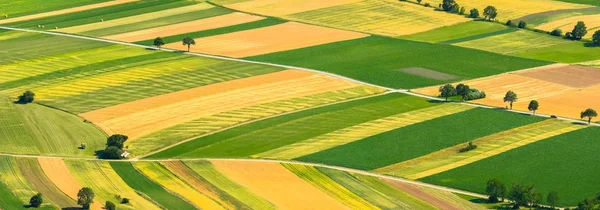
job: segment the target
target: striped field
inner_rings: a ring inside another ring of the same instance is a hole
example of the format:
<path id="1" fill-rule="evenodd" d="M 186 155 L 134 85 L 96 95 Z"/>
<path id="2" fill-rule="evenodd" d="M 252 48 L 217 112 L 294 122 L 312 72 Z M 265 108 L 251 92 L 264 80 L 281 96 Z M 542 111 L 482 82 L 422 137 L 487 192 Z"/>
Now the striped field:
<path id="1" fill-rule="evenodd" d="M 570 42 L 560 38 L 541 34 L 524 30 L 519 30 L 514 32 L 492 36 L 454 44 L 454 45 L 464 47 L 482 50 L 504 54 L 512 54 L 540 48 L 553 47 L 551 46 L 558 47 L 563 44 L 567 44 Z"/>

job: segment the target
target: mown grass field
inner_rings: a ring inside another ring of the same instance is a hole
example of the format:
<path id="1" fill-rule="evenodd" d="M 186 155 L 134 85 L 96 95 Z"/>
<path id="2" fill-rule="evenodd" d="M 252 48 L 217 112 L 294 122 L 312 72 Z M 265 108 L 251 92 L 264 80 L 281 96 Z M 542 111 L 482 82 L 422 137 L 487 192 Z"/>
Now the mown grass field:
<path id="1" fill-rule="evenodd" d="M 499 24 L 483 21 L 470 21 L 464 23 L 448 26 L 443 27 L 415 34 L 403 36 L 398 37 L 398 38 L 410 40 L 428 42 L 432 43 L 436 43 L 448 41 L 463 38 L 484 34 L 495 32 L 505 29 L 506 27 Z"/>
<path id="2" fill-rule="evenodd" d="M 600 135 L 600 128 L 591 127 L 568 133 L 531 144 L 446 172 L 421 179 L 421 181 L 483 193 L 486 183 L 489 179 L 496 178 L 500 180 L 508 186 L 512 183 L 532 184 L 541 193 L 546 194 L 551 191 L 557 191 L 561 197 L 561 206 L 573 206 L 589 196 L 595 196 L 598 192 L 598 179 L 594 178 L 598 171 L 598 167 L 590 167 L 590 163 L 598 158 L 598 147 L 595 136 Z"/>
<path id="3" fill-rule="evenodd" d="M 54 0 L 12 0 L 0 3 L 0 8 L 2 8 L 2 11 L 0 11 L 0 16 L 1 14 L 3 19 L 5 14 L 10 18 L 32 14 L 63 9 L 85 5 L 104 2 L 105 2 L 110 0 L 74 0 L 70 1 Z"/>
<path id="4" fill-rule="evenodd" d="M 181 198 L 170 193 L 156 183 L 149 179 L 137 170 L 131 163 L 127 162 L 109 162 L 112 168 L 125 182 L 130 187 L 140 192 L 149 197 L 163 207 L 169 209 L 196 209 L 194 206 L 183 200 Z"/>
<path id="5" fill-rule="evenodd" d="M 523 52 L 512 54 L 515 56 L 533 59 L 543 60 L 555 62 L 572 63 L 596 60 L 600 59 L 600 52 L 597 47 L 589 47 L 585 44 L 580 42 L 571 42 L 563 45 L 554 46 L 530 50 Z"/>
<path id="6" fill-rule="evenodd" d="M 304 111 L 264 120 L 231 129 L 187 142 L 151 156 L 149 158 L 180 157 L 246 157 L 317 136 L 346 127 L 403 112 L 435 105 L 423 100 L 408 96 L 397 94 L 381 96 L 344 103 Z"/>
<path id="7" fill-rule="evenodd" d="M 375 36 L 365 38 L 328 44 L 300 49 L 246 58 L 252 60 L 285 64 L 310 68 L 337 74 L 363 81 L 388 87 L 409 89 L 440 84 L 448 82 L 411 74 L 400 71 L 402 68 L 419 67 L 451 75 L 458 76 L 460 80 L 480 77 L 527 68 L 549 64 L 549 62 L 507 56 L 475 50 L 446 45 L 437 45 L 426 43 Z"/>
<path id="8" fill-rule="evenodd" d="M 4 96 L 0 102 L 0 112 L 3 116 L 0 120 L 0 125 L 4 128 L 0 130 L 0 139 L 3 139 L 3 144 L 0 148 L 0 152 L 16 154 L 37 154 L 65 156 L 93 156 L 96 150 L 103 148 L 106 138 L 105 134 L 92 124 L 86 123 L 80 118 L 62 111 L 35 104 L 16 104 Z M 88 147 L 84 150 L 77 148 L 84 142 Z"/>
<path id="9" fill-rule="evenodd" d="M 296 160 L 308 162 L 315 162 L 367 170 L 372 170 L 414 158 L 458 144 L 464 143 L 484 136 L 542 120 L 539 118 L 495 110 L 477 108 L 466 111 L 442 117 L 394 130 L 330 149 L 298 158 Z M 469 125 L 456 132 L 449 130 L 448 126 L 461 124 L 468 123 Z"/>

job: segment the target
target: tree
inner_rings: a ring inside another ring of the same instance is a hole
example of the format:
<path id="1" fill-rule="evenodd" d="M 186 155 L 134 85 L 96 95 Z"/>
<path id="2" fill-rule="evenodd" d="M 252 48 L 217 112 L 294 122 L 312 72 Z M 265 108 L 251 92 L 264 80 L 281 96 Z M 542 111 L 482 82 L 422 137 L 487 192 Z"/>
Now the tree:
<path id="1" fill-rule="evenodd" d="M 455 96 L 456 94 L 456 89 L 451 84 L 447 84 L 443 86 L 442 86 L 439 88 L 440 96 L 443 97 L 448 101 L 448 97 Z"/>
<path id="2" fill-rule="evenodd" d="M 95 196 L 95 194 L 91 188 L 85 187 L 81 189 L 80 189 L 77 195 L 77 204 L 82 206 L 83 209 L 89 209 L 91 204 L 93 203 L 93 200 Z"/>
<path id="3" fill-rule="evenodd" d="M 547 196 L 546 202 L 547 200 L 547 202 L 551 207 L 553 210 L 558 204 L 559 206 L 560 199 L 557 192 L 553 191 L 554 192 L 550 192 Z"/>
<path id="4" fill-rule="evenodd" d="M 511 111 L 513 107 L 513 103 L 517 101 L 518 100 L 517 95 L 517 94 L 512 91 L 508 91 L 505 96 L 503 100 L 504 100 L 505 104 L 507 102 L 509 102 L 510 106 Z"/>
<path id="5" fill-rule="evenodd" d="M 513 203 L 513 208 L 515 209 L 519 209 L 519 207 L 523 206 L 527 206 L 533 199 L 534 193 L 533 186 L 526 186 L 522 184 L 518 183 L 514 183 L 516 184 L 513 184 L 509 193 L 508 194 L 508 199 L 510 199 Z"/>
<path id="6" fill-rule="evenodd" d="M 586 109 L 585 111 L 581 112 L 580 118 L 581 116 L 582 120 L 584 118 L 588 118 L 588 125 L 591 124 L 591 121 L 593 117 L 597 117 L 598 115 L 596 111 L 590 108 Z"/>
<path id="7" fill-rule="evenodd" d="M 417 0 L 417 3 L 420 4 L 421 4 L 422 0 Z"/>
<path id="8" fill-rule="evenodd" d="M 600 30 L 598 30 L 593 34 L 592 39 L 592 43 L 597 46 L 600 46 Z"/>
<path id="9" fill-rule="evenodd" d="M 550 31 L 550 35 L 555 36 L 562 36 L 562 30 L 560 29 L 554 29 L 551 33 Z"/>
<path id="10" fill-rule="evenodd" d="M 456 87 L 456 91 L 457 95 L 458 95 L 462 96 L 461 100 L 464 101 L 465 101 L 466 98 L 470 91 L 470 87 L 461 83 L 462 84 L 457 85 Z"/>
<path id="11" fill-rule="evenodd" d="M 100 158 L 105 159 L 120 159 L 122 158 L 121 155 L 123 152 L 122 150 L 115 146 L 109 146 L 102 150 L 100 154 L 99 153 Z"/>
<path id="12" fill-rule="evenodd" d="M 459 13 L 460 15 L 464 15 L 466 12 L 466 8 L 465 7 L 461 7 Z"/>
<path id="13" fill-rule="evenodd" d="M 160 37 L 158 37 L 154 39 L 153 45 L 159 48 L 160 50 L 161 48 L 161 46 L 165 45 L 165 44 L 164 40 Z"/>
<path id="14" fill-rule="evenodd" d="M 33 102 L 35 97 L 35 93 L 32 93 L 34 92 L 27 90 L 29 91 L 25 91 L 22 95 L 18 97 L 18 103 L 26 104 L 29 103 Z"/>
<path id="15" fill-rule="evenodd" d="M 182 40 L 183 45 L 187 45 L 188 50 L 186 51 L 190 52 L 190 47 L 191 45 L 195 45 L 196 43 L 194 39 L 188 36 L 186 37 Z"/>
<path id="16" fill-rule="evenodd" d="M 444 11 L 449 12 L 451 11 L 454 4 L 455 4 L 455 0 L 443 0 L 442 4 L 442 8 Z"/>
<path id="17" fill-rule="evenodd" d="M 483 16 L 484 14 L 484 19 L 493 20 L 497 17 L 498 13 L 496 8 L 493 6 L 487 6 L 484 10 Z"/>
<path id="18" fill-rule="evenodd" d="M 477 18 L 479 17 L 479 13 L 478 9 L 474 8 L 475 9 L 471 9 L 470 12 L 469 17 L 472 18 Z"/>
<path id="19" fill-rule="evenodd" d="M 107 142 L 106 145 L 107 147 L 114 146 L 118 148 L 119 149 L 123 149 L 124 145 L 124 143 L 128 140 L 128 136 L 120 134 L 114 134 L 107 138 Z"/>
<path id="20" fill-rule="evenodd" d="M 505 25 L 508 26 L 512 26 L 510 27 L 514 26 L 512 20 L 508 20 Z"/>
<path id="21" fill-rule="evenodd" d="M 571 33 L 571 39 L 576 40 L 581 40 L 587 33 L 587 28 L 584 22 L 582 21 L 578 21 Z"/>
<path id="22" fill-rule="evenodd" d="M 105 205 L 105 209 L 108 210 L 115 210 L 117 209 L 115 204 L 114 203 L 110 201 L 106 201 Z"/>
<path id="23" fill-rule="evenodd" d="M 40 207 L 43 202 L 43 197 L 41 193 L 37 193 L 37 194 L 31 197 L 29 202 L 29 206 L 31 207 L 35 207 L 36 208 Z"/>
<path id="24" fill-rule="evenodd" d="M 520 21 L 518 25 L 518 28 L 525 29 L 527 25 L 527 23 L 523 21 Z"/>
<path id="25" fill-rule="evenodd" d="M 543 196 L 540 192 L 534 191 L 533 191 L 529 193 L 531 194 L 531 195 L 529 199 L 530 206 L 536 206 L 540 204 L 543 198 Z"/>
<path id="26" fill-rule="evenodd" d="M 487 181 L 486 193 L 489 195 L 488 201 L 492 203 L 496 203 L 500 201 L 500 198 L 503 202 L 506 195 L 506 189 L 505 185 L 498 180 L 496 179 L 492 179 Z"/>
<path id="27" fill-rule="evenodd" d="M 533 112 L 533 115 L 535 115 L 535 113 L 538 109 L 539 108 L 539 104 L 538 101 L 534 100 L 530 101 L 530 102 L 528 106 L 528 110 Z"/>
<path id="28" fill-rule="evenodd" d="M 459 4 L 455 4 L 452 6 L 451 13 L 459 13 L 460 9 L 460 8 Z"/>

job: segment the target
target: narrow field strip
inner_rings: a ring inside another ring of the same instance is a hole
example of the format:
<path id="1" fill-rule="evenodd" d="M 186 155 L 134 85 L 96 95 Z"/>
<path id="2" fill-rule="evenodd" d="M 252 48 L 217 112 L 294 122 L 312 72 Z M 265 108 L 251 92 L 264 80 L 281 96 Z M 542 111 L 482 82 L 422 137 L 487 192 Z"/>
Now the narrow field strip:
<path id="1" fill-rule="evenodd" d="M 296 49 L 334 42 L 356 39 L 369 36 L 368 34 L 345 31 L 293 22 L 288 22 L 280 24 L 261 28 L 202 38 L 195 39 L 196 45 L 203 47 L 192 47 L 190 51 L 238 58 Z M 177 50 L 187 51 L 187 47 L 178 42 L 164 45 L 164 48 L 176 49 Z"/>
<path id="2" fill-rule="evenodd" d="M 437 12 L 432 9 L 410 3 L 406 3 L 389 0 L 365 0 L 352 3 L 299 13 L 288 15 L 284 18 L 325 26 L 369 33 L 387 36 L 396 36 L 412 34 L 426 31 L 440 27 L 447 26 L 469 21 L 469 19 L 463 17 L 442 12 Z M 439 3 L 431 3 L 431 5 L 436 5 Z"/>
<path id="3" fill-rule="evenodd" d="M 200 177 L 205 180 L 219 189 L 232 196 L 236 199 L 240 201 L 251 209 L 258 209 L 271 210 L 276 209 L 274 205 L 268 201 L 245 188 L 232 180 L 228 178 L 223 174 L 218 171 L 210 162 L 206 161 L 185 161 L 184 164 L 196 173 Z"/>
<path id="4" fill-rule="evenodd" d="M 144 14 L 127 17 L 111 20 L 77 26 L 54 30 L 59 32 L 75 34 L 82 33 L 95 30 L 108 28 L 118 26 L 129 24 L 137 23 L 160 18 L 170 16 L 186 13 L 194 12 L 209 9 L 214 7 L 209 4 L 201 3 L 197 4 L 175 8 L 154 12 L 146 13 Z"/>
<path id="5" fill-rule="evenodd" d="M 594 15 L 585 15 L 565 18 L 550 22 L 538 26 L 535 28 L 547 31 L 551 31 L 555 29 L 560 29 L 563 31 L 571 31 L 577 23 L 579 21 L 583 21 L 589 30 L 587 34 L 583 38 L 588 39 L 592 37 L 595 31 L 600 25 L 600 14 Z"/>
<path id="6" fill-rule="evenodd" d="M 234 13 L 208 18 L 187 22 L 180 23 L 142 30 L 108 36 L 103 37 L 101 38 L 129 42 L 134 42 L 152 39 L 159 37 L 167 37 L 182 34 L 186 34 L 194 32 L 214 29 L 257 21 L 265 19 L 264 17 L 246 14 L 244 13 L 234 12 Z"/>
<path id="7" fill-rule="evenodd" d="M 328 1 L 312 0 L 305 1 L 301 0 L 252 0 L 250 1 L 245 1 L 237 3 L 225 4 L 224 6 L 232 9 L 265 15 L 272 16 L 280 16 L 307 11 L 330 7 L 340 5 L 357 2 L 362 0 L 332 0 Z"/>
<path id="8" fill-rule="evenodd" d="M 168 209 L 187 210 L 193 210 L 198 209 L 187 202 L 183 200 L 179 197 L 170 193 L 158 184 L 152 181 L 135 168 L 132 163 L 126 162 L 110 162 L 109 164 L 116 173 L 132 188 L 139 192 L 143 193 L 144 195 L 149 197 L 160 205 L 164 208 Z"/>
<path id="9" fill-rule="evenodd" d="M 241 83 L 249 86 L 239 88 L 228 91 L 216 91 L 215 93 L 201 97 L 192 97 L 188 100 L 183 101 L 176 103 L 153 107 L 124 115 L 104 121 L 92 121 L 109 133 L 120 133 L 128 135 L 133 139 L 185 122 L 223 112 L 284 99 L 305 96 L 325 92 L 349 88 L 357 85 L 357 84 L 327 76 L 292 70 L 249 78 L 253 81 L 267 81 L 263 84 Z M 268 81 L 269 76 L 275 80 Z M 232 97 L 237 99 L 234 101 L 231 100 Z"/>
<path id="10" fill-rule="evenodd" d="M 468 152 L 458 153 L 460 149 L 465 147 L 465 143 L 443 149 L 420 157 L 375 170 L 376 172 L 391 175 L 405 177 L 411 179 L 418 179 L 429 176 L 463 166 L 524 145 L 583 128 L 583 126 L 576 125 L 569 122 L 558 121 L 554 120 L 547 120 L 527 125 L 487 136 L 473 140 L 473 144 L 478 145 L 477 149 Z"/>
<path id="11" fill-rule="evenodd" d="M 134 167 L 142 173 L 147 177 L 171 192 L 173 192 L 190 202 L 200 209 L 214 209 L 216 210 L 225 208 L 215 201 L 198 191 L 193 188 L 174 174 L 161 165 L 157 162 L 137 162 L 139 163 L 134 163 Z"/>
<path id="12" fill-rule="evenodd" d="M 20 61 L 0 66 L 0 83 L 5 83 L 37 76 L 84 66 L 96 63 L 132 57 L 152 53 L 151 51 L 143 50 L 117 45 L 113 45 L 111 46 L 79 51 L 56 55 L 42 57 L 24 61 Z M 23 71 L 23 69 L 27 69 L 27 71 Z"/>
<path id="13" fill-rule="evenodd" d="M 382 133 L 417 123 L 471 109 L 473 107 L 451 104 L 420 109 L 367 122 L 338 130 L 319 136 L 288 145 L 279 148 L 255 155 L 255 156 L 260 157 L 276 159 L 292 159 L 307 155 L 359 140 Z"/>
<path id="14" fill-rule="evenodd" d="M 403 36 L 397 38 L 419 41 L 423 41 L 433 43 L 446 43 L 453 40 L 459 39 L 463 39 L 468 37 L 479 36 L 486 34 L 493 33 L 501 31 L 507 27 L 495 23 L 483 21 L 470 21 L 466 22 L 457 24 L 443 27 L 415 34 Z"/>
<path id="15" fill-rule="evenodd" d="M 138 1 L 139 0 L 113 0 L 106 2 L 83 6 L 65 9 L 54 11 L 36 14 L 19 17 L 0 20 L 0 24 L 4 24 L 23 21 L 31 20 L 35 19 L 48 17 L 55 16 L 72 13 L 89 10 L 106 7 Z"/>
<path id="16" fill-rule="evenodd" d="M 66 208 L 77 207 L 76 201 L 72 199 L 53 184 L 53 183 L 44 173 L 36 158 L 18 158 L 17 162 L 22 173 L 25 179 L 29 183 L 39 192 L 43 194 L 45 199 L 47 199 L 52 203 L 61 208 Z"/>
<path id="17" fill-rule="evenodd" d="M 460 197 L 453 193 L 445 191 L 435 189 L 427 187 L 417 186 L 416 187 L 420 190 L 448 203 L 459 207 L 463 210 L 484 210 L 489 209 L 484 206 L 476 203 L 474 203 Z"/>
<path id="18" fill-rule="evenodd" d="M 279 209 L 304 209 L 309 208 L 332 209 L 349 209 L 349 208 L 312 185 L 297 176 L 278 163 L 258 163 L 227 161 L 211 161 L 215 168 L 230 179 L 246 188 L 252 192 L 268 200 L 272 203 Z"/>
<path id="19" fill-rule="evenodd" d="M 498 35 L 464 42 L 456 43 L 453 45 L 482 50 L 504 54 L 512 54 L 540 48 L 544 48 L 553 46 L 560 47 L 559 45 L 571 43 L 570 42 L 558 37 L 554 37 L 524 30 L 519 30 L 517 31 Z"/>
<path id="20" fill-rule="evenodd" d="M 23 175 L 15 158 L 14 157 L 2 156 L 0 159 L 0 178 L 2 181 L 1 183 L 5 185 L 8 190 L 10 190 L 10 194 L 14 194 L 20 201 L 21 205 L 28 203 L 30 198 L 37 193 L 36 189 L 30 184 L 27 181 Z M 51 204 L 47 204 L 45 205 L 51 206 Z M 6 196 L 10 196 L 7 193 Z M 5 206 L 0 206 L 1 207 Z"/>
<path id="21" fill-rule="evenodd" d="M 285 168 L 304 180 L 323 191 L 352 209 L 379 209 L 379 207 L 375 206 L 368 201 L 336 182 L 331 178 L 326 175 L 314 167 L 302 165 L 288 164 L 282 164 Z"/>
<path id="22" fill-rule="evenodd" d="M 385 90 L 374 87 L 361 85 L 356 87 L 322 93 L 272 102 L 235 110 L 220 113 L 177 125 L 140 138 L 140 140 L 132 142 L 131 147 L 135 148 L 132 152 L 139 154 L 161 148 L 157 145 L 168 145 L 173 144 L 183 139 L 187 139 L 199 136 L 243 123 L 267 117 L 279 115 L 288 112 L 305 109 L 316 106 L 321 106 L 334 103 L 340 103 L 347 100 L 352 100 L 357 98 L 366 97 L 384 92 Z M 194 152 L 193 150 L 208 144 L 203 138 L 197 138 L 168 149 L 157 154 L 151 155 L 151 158 L 162 157 L 185 156 L 194 156 L 201 153 Z"/>
<path id="23" fill-rule="evenodd" d="M 138 195 L 136 191 L 128 186 L 123 180 L 111 167 L 108 162 L 102 161 L 69 160 L 65 160 L 65 163 L 76 180 L 83 185 L 92 188 L 96 194 L 97 202 L 103 203 L 106 201 L 110 201 L 118 205 L 118 209 L 138 209 L 157 210 L 161 208 L 143 197 Z M 121 204 L 121 198 L 129 198 L 129 204 Z"/>
<path id="24" fill-rule="evenodd" d="M 350 174 L 363 185 L 374 190 L 378 193 L 385 197 L 393 202 L 398 203 L 397 205 L 401 207 L 403 206 L 407 206 L 414 209 L 432 210 L 436 208 L 422 200 L 387 183 L 381 179 L 376 177 L 359 174 Z"/>
<path id="25" fill-rule="evenodd" d="M 0 3 L 0 7 L 2 7 L 2 11 L 0 14 L 3 18 L 6 14 L 9 16 L 4 18 L 11 18 L 50 11 L 54 11 L 63 9 L 70 8 L 97 3 L 106 2 L 110 0 L 74 0 L 70 1 L 54 0 L 14 0 L 12 1 L 4 1 Z"/>
<path id="26" fill-rule="evenodd" d="M 460 210 L 461 208 L 438 198 L 437 197 L 423 191 L 419 188 L 415 186 L 409 184 L 391 180 L 387 179 L 383 180 L 393 186 L 416 197 L 417 198 L 422 200 L 433 206 L 437 209 L 454 210 Z"/>
<path id="27" fill-rule="evenodd" d="M 70 197 L 74 200 L 77 200 L 77 195 L 82 186 L 73 176 L 69 171 L 68 167 L 62 159 L 56 158 L 36 158 L 41 167 L 44 173 L 53 184 L 57 187 L 64 193 Z M 91 209 L 99 210 L 103 209 L 103 205 L 96 200 L 95 199 L 91 206 L 90 205 Z"/>
<path id="28" fill-rule="evenodd" d="M 195 172 L 187 166 L 181 161 L 164 161 L 160 164 L 165 167 L 176 176 L 182 180 L 187 183 L 196 190 L 206 196 L 217 202 L 225 209 L 250 209 L 249 207 L 234 197 L 210 183 Z"/>

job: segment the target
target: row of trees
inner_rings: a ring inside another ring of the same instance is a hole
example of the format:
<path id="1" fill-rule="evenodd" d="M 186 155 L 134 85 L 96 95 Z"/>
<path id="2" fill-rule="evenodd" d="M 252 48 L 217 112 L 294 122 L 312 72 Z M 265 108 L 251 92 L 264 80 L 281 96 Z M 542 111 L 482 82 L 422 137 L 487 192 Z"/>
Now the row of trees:
<path id="1" fill-rule="evenodd" d="M 439 7 L 440 7 L 441 10 L 448 12 L 464 15 L 466 11 L 465 7 L 460 7 L 458 3 L 454 0 L 443 0 Z M 493 6 L 487 6 L 484 10 L 483 15 L 485 20 L 489 20 L 491 21 L 495 20 L 498 15 L 498 10 Z M 469 11 L 469 13 L 468 17 L 473 18 L 478 18 L 480 17 L 480 13 L 478 9 L 474 8 Z"/>
<path id="2" fill-rule="evenodd" d="M 461 101 L 465 101 L 478 99 L 485 98 L 486 96 L 485 92 L 477 90 L 478 89 L 471 88 L 467 85 L 460 83 L 462 84 L 458 84 L 455 88 L 453 85 L 449 84 L 444 85 L 439 88 L 440 96 L 446 98 L 446 101 L 448 101 L 448 98 L 454 96 L 461 96 Z"/>
<path id="3" fill-rule="evenodd" d="M 184 46 L 187 46 L 187 51 L 190 52 L 191 45 L 195 45 L 196 43 L 194 39 L 188 36 L 184 37 L 186 38 L 183 38 L 182 42 Z M 162 37 L 158 37 L 154 39 L 153 44 L 155 46 L 160 49 L 161 49 L 162 46 L 165 45 L 165 42 Z"/>
<path id="4" fill-rule="evenodd" d="M 488 196 L 488 202 L 492 203 L 503 202 L 505 201 L 505 198 L 510 200 L 513 209 L 518 209 L 521 207 L 527 206 L 531 207 L 538 206 L 542 201 L 544 197 L 541 193 L 535 190 L 533 185 L 526 185 L 519 183 L 513 183 L 510 189 L 507 189 L 503 183 L 497 179 L 492 179 L 487 181 L 486 192 Z M 546 201 L 552 209 L 555 209 L 558 204 L 559 206 L 560 199 L 557 192 L 550 192 L 546 197 Z"/>

